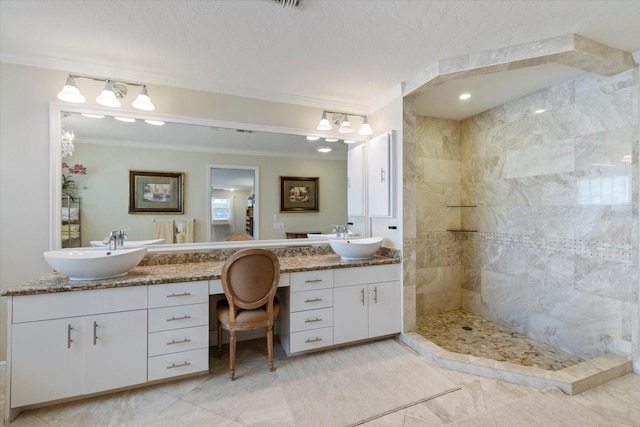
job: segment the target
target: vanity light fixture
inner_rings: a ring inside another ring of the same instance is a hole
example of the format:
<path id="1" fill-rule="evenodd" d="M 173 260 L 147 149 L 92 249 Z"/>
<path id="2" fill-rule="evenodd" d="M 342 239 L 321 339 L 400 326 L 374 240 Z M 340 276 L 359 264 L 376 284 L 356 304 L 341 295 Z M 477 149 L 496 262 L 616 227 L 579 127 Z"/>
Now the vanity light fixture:
<path id="1" fill-rule="evenodd" d="M 317 148 L 317 151 L 323 153 L 327 153 L 332 151 L 332 148 L 325 146 L 321 146 Z"/>
<path id="2" fill-rule="evenodd" d="M 154 120 L 145 120 L 146 123 L 151 125 L 158 126 L 162 126 L 166 123 L 164 121 Z"/>
<path id="3" fill-rule="evenodd" d="M 459 96 L 460 101 L 461 100 L 467 100 L 471 98 L 471 94 L 469 93 L 464 93 Z"/>
<path id="4" fill-rule="evenodd" d="M 310 141 L 316 141 L 320 139 L 320 137 L 316 136 L 306 136 L 306 139 Z"/>
<path id="5" fill-rule="evenodd" d="M 75 137 L 74 131 L 67 131 L 62 128 L 61 135 L 61 157 L 64 158 L 73 155 L 74 149 L 75 149 L 73 141 Z"/>
<path id="6" fill-rule="evenodd" d="M 355 140 L 351 140 L 345 139 L 342 141 L 346 144 L 352 144 L 357 142 Z"/>
<path id="7" fill-rule="evenodd" d="M 104 115 L 96 114 L 85 113 L 81 113 L 81 115 L 88 118 L 101 119 L 105 117 Z"/>
<path id="8" fill-rule="evenodd" d="M 369 135 L 373 134 L 373 130 L 369 124 L 366 116 L 364 115 L 324 110 L 320 121 L 317 127 L 318 130 L 325 131 L 333 130 L 332 122 L 334 126 L 338 126 L 338 132 L 343 133 L 350 133 L 354 131 L 348 116 L 360 117 L 364 120 L 358 133 L 361 135 Z M 332 115 L 331 123 L 328 118 L 328 114 Z"/>
<path id="9" fill-rule="evenodd" d="M 62 90 L 58 93 L 57 97 L 61 100 L 73 103 L 82 103 L 87 102 L 85 98 L 80 92 L 76 84 L 77 79 L 100 81 L 105 83 L 103 90 L 95 99 L 97 103 L 108 107 L 117 108 L 121 106 L 120 99 L 126 97 L 128 91 L 127 86 L 141 87 L 141 91 L 131 105 L 135 108 L 146 111 L 153 111 L 155 108 L 149 97 L 147 88 L 145 84 L 137 83 L 116 81 L 109 79 L 75 75 L 70 74 L 67 78 L 66 82 Z"/>
<path id="10" fill-rule="evenodd" d="M 335 142 L 336 142 L 340 139 L 334 138 L 325 138 L 325 141 L 330 143 Z"/>

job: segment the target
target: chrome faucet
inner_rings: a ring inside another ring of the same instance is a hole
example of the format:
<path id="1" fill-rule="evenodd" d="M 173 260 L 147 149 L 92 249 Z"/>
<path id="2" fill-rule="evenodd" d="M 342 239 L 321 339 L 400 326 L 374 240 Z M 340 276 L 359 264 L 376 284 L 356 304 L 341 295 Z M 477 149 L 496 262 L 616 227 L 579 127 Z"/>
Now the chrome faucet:
<path id="1" fill-rule="evenodd" d="M 107 237 L 103 241 L 104 244 L 109 244 L 109 250 L 115 250 L 119 245 L 120 247 L 124 246 L 124 242 L 128 237 L 126 233 L 121 229 L 119 230 L 115 230 L 111 231 Z"/>
<path id="2" fill-rule="evenodd" d="M 336 238 L 347 239 L 349 238 L 349 233 L 348 226 L 346 225 L 335 225 Z"/>

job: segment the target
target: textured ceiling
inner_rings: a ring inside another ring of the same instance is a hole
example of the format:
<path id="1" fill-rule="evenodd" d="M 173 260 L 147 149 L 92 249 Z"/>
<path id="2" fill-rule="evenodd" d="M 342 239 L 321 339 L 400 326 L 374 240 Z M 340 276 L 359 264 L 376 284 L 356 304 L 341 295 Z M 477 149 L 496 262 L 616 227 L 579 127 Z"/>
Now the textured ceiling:
<path id="1" fill-rule="evenodd" d="M 633 53 L 640 50 L 640 1 L 413 1 L 303 0 L 300 9 L 284 8 L 269 1 L 21 1 L 1 0 L 0 5 L 0 61 L 58 69 L 70 72 L 103 76 L 328 108 L 343 108 L 353 112 L 369 112 L 392 94 L 400 94 L 401 83 L 410 80 L 434 63 L 447 58 L 545 39 L 568 33 L 576 33 L 601 43 Z"/>

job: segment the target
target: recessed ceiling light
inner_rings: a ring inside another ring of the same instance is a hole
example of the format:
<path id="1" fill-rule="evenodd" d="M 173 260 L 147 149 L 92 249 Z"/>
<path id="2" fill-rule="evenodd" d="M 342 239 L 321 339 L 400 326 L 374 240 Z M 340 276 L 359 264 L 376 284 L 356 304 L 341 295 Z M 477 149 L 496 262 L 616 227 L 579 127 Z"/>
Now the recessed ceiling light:
<path id="1" fill-rule="evenodd" d="M 165 122 L 156 120 L 145 120 L 145 122 L 151 125 L 157 126 L 161 126 L 165 124 Z"/>
<path id="2" fill-rule="evenodd" d="M 471 94 L 467 93 L 464 93 L 459 96 L 460 101 L 461 100 L 467 100 L 471 98 Z"/>
<path id="3" fill-rule="evenodd" d="M 539 114 L 544 112 L 547 110 L 543 109 L 537 109 L 536 111 L 535 109 L 535 114 Z"/>
<path id="4" fill-rule="evenodd" d="M 318 147 L 317 150 L 318 152 L 325 153 L 332 151 L 333 150 L 329 147 L 321 146 L 322 147 Z"/>
<path id="5" fill-rule="evenodd" d="M 114 116 L 115 119 L 124 122 L 131 123 L 136 121 L 136 119 L 127 117 L 116 117 Z"/>
<path id="6" fill-rule="evenodd" d="M 316 136 L 306 136 L 306 139 L 310 141 L 315 141 L 320 139 L 320 137 Z"/>
<path id="7" fill-rule="evenodd" d="M 336 138 L 325 138 L 325 141 L 328 142 L 336 142 L 339 140 Z"/>
<path id="8" fill-rule="evenodd" d="M 106 117 L 104 115 L 96 114 L 83 113 L 80 115 L 90 118 L 94 118 L 99 119 L 97 118 L 102 118 Z"/>

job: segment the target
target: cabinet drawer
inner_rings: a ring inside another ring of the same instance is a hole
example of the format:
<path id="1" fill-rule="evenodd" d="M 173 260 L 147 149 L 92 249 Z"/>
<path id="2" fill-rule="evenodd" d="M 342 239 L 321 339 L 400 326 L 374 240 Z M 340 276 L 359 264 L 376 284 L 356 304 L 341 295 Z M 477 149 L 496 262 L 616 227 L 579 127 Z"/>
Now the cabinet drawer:
<path id="1" fill-rule="evenodd" d="M 323 289 L 311 291 L 291 293 L 290 296 L 290 311 L 293 312 L 323 308 L 329 307 L 333 307 L 333 288 L 329 289 Z"/>
<path id="2" fill-rule="evenodd" d="M 327 327 L 333 326 L 333 307 L 291 313 L 290 318 L 290 332 L 296 332 Z"/>
<path id="3" fill-rule="evenodd" d="M 291 273 L 290 282 L 290 292 L 298 292 L 310 290 L 323 289 L 333 287 L 333 270 L 317 270 L 319 271 L 296 272 Z"/>
<path id="4" fill-rule="evenodd" d="M 197 326 L 208 325 L 209 314 L 208 311 L 208 303 L 198 304 L 180 306 L 149 309 L 148 314 L 148 331 L 153 332 L 169 330 Z"/>
<path id="5" fill-rule="evenodd" d="M 65 292 L 12 297 L 13 314 L 12 323 L 17 323 L 97 314 L 142 309 L 147 307 L 147 286 L 134 286 L 130 287 Z"/>
<path id="6" fill-rule="evenodd" d="M 334 273 L 335 287 L 363 284 L 382 282 L 395 281 L 400 280 L 401 276 L 401 264 L 390 264 L 384 265 L 336 269 Z"/>
<path id="7" fill-rule="evenodd" d="M 151 357 L 148 358 L 148 380 L 151 381 L 177 376 L 199 372 L 208 372 L 209 351 L 208 347 L 200 349 Z"/>
<path id="8" fill-rule="evenodd" d="M 293 353 L 315 349 L 331 345 L 333 344 L 333 327 L 326 327 L 328 328 L 314 329 L 314 330 L 291 333 L 290 338 L 290 352 Z"/>
<path id="9" fill-rule="evenodd" d="M 191 350 L 209 347 L 209 339 L 208 326 L 202 326 L 149 333 L 148 338 L 148 356 L 154 356 Z"/>
<path id="10" fill-rule="evenodd" d="M 173 283 L 157 285 L 152 285 L 148 286 L 148 307 L 152 308 L 202 303 L 207 302 L 209 293 L 208 285 L 208 281 L 197 281 L 195 282 L 189 282 Z"/>

